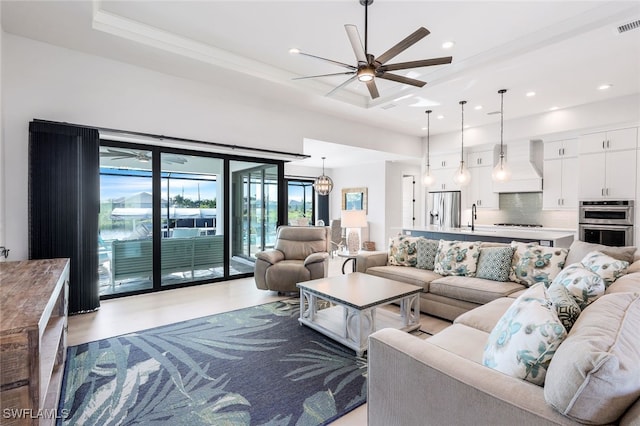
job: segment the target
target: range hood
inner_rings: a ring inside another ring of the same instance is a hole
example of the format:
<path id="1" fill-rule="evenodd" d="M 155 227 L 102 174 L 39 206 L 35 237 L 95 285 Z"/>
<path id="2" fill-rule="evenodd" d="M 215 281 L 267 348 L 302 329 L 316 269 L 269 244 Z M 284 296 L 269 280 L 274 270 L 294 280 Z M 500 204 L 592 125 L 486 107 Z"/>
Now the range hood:
<path id="1" fill-rule="evenodd" d="M 505 146 L 505 156 L 509 170 L 511 171 L 511 179 L 506 182 L 493 182 L 493 192 L 502 193 L 531 192 L 542 192 L 542 176 L 543 144 L 541 140 L 530 140 L 510 143 Z"/>

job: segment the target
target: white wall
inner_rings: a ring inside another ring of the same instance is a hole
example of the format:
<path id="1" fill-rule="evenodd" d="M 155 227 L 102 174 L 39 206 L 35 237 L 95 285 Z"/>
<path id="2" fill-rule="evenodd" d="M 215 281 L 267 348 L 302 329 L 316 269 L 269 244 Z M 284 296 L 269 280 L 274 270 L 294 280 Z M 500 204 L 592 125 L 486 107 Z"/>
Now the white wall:
<path id="1" fill-rule="evenodd" d="M 12 225 L 5 231 L 5 244 L 11 248 L 12 259 L 27 258 L 27 188 L 27 170 L 28 122 L 35 118 L 111 128 L 130 130 L 297 153 L 302 153 L 304 137 L 407 155 L 419 156 L 421 152 L 420 139 L 269 100 L 248 96 L 223 86 L 212 86 L 101 58 L 4 33 L 2 40 L 2 113 L 5 148 L 2 170 L 12 180 L 0 198 L 6 209 L 6 221 Z M 345 175 L 349 186 L 374 186 Z M 379 166 L 380 176 L 370 176 L 378 182 L 377 188 L 383 188 L 383 168 Z M 378 195 L 373 194 L 377 214 L 384 214 L 384 204 L 377 204 Z"/>
<path id="2" fill-rule="evenodd" d="M 419 166 L 398 162 L 387 162 L 385 179 L 386 209 L 385 237 L 382 249 L 386 249 L 386 241 L 400 232 L 402 227 L 402 175 L 414 175 L 416 178 L 416 184 L 415 188 L 416 194 L 416 203 L 415 208 L 416 226 L 422 226 L 421 219 L 424 215 L 420 194 L 422 192 L 421 177 L 421 170 Z M 380 247 L 377 242 L 377 247 Z"/>
<path id="3" fill-rule="evenodd" d="M 4 115 L 2 114 L 3 96 L 2 71 L 5 62 L 1 60 L 2 58 L 4 32 L 0 26 L 0 167 L 0 193 L 0 247 L 6 246 L 5 229 L 6 224 L 5 207 L 5 177 L 6 167 L 4 166 L 5 162 L 4 143 Z M 1 21 L 1 13 L 2 7 L 0 7 L 0 23 Z M 0 256 L 0 263 L 5 259 Z"/>

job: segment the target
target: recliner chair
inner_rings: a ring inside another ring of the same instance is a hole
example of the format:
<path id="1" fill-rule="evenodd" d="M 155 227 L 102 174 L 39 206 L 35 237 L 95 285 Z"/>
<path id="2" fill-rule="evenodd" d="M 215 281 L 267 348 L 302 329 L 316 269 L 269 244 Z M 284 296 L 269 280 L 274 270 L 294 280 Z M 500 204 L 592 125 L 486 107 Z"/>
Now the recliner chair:
<path id="1" fill-rule="evenodd" d="M 276 241 L 273 249 L 256 253 L 256 258 L 254 276 L 257 288 L 285 293 L 299 292 L 296 283 L 326 277 L 328 273 L 330 242 L 330 227 L 304 227 L 282 226 L 277 229 Z"/>

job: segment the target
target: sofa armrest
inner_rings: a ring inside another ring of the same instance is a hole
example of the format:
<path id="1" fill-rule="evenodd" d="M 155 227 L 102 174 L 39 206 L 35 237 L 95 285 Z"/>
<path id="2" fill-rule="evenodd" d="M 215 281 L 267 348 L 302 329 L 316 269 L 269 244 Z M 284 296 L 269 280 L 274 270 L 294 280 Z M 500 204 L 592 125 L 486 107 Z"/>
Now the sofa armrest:
<path id="1" fill-rule="evenodd" d="M 528 382 L 511 377 L 454 354 L 429 342 L 395 329 L 384 329 L 370 335 L 368 357 L 368 424 L 372 426 L 395 424 L 400 417 L 406 425 L 437 425 L 450 424 L 463 425 L 514 424 L 523 425 L 556 424 L 577 424 L 570 419 L 560 414 L 545 402 L 543 388 Z"/>
<path id="2" fill-rule="evenodd" d="M 326 252 L 317 252 L 311 254 L 305 258 L 304 263 L 305 266 L 315 263 L 323 262 L 324 261 L 329 258 L 329 254 Z"/>
<path id="3" fill-rule="evenodd" d="M 256 258 L 267 262 L 271 264 L 274 264 L 281 261 L 285 259 L 284 253 L 278 250 L 274 249 L 272 250 L 260 251 L 255 254 Z"/>
<path id="4" fill-rule="evenodd" d="M 376 266 L 386 266 L 388 258 L 388 253 L 385 251 L 376 251 L 374 252 L 362 252 L 358 254 L 356 258 L 356 262 L 357 272 L 365 272 L 368 268 Z"/>

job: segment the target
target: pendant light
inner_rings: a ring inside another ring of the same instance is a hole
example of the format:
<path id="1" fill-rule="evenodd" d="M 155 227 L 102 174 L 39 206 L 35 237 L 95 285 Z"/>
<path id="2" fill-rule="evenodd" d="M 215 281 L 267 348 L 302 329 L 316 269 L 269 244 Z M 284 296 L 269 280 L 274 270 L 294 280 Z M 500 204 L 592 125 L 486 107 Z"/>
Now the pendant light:
<path id="1" fill-rule="evenodd" d="M 453 182 L 462 187 L 466 186 L 470 181 L 470 171 L 466 168 L 464 158 L 464 105 L 468 101 L 460 101 L 461 109 L 462 122 L 461 127 L 461 158 L 460 165 L 457 169 L 453 177 Z"/>
<path id="2" fill-rule="evenodd" d="M 324 164 L 325 157 L 322 157 L 322 175 L 316 178 L 313 184 L 314 191 L 320 195 L 325 196 L 329 194 L 333 188 L 333 182 L 331 178 L 325 175 Z"/>
<path id="3" fill-rule="evenodd" d="M 432 110 L 428 110 L 424 112 L 427 114 L 427 151 L 426 166 L 426 170 L 423 176 L 422 181 L 423 185 L 426 187 L 432 186 L 435 182 L 435 178 L 431 175 L 430 166 L 430 115 L 432 112 Z"/>
<path id="4" fill-rule="evenodd" d="M 497 92 L 501 95 L 501 108 L 500 131 L 500 155 L 498 163 L 495 167 L 492 172 L 492 180 L 499 182 L 504 182 L 509 180 L 511 176 L 511 173 L 507 166 L 506 161 L 504 157 L 503 134 L 503 113 L 503 106 L 504 94 L 508 90 L 502 89 Z"/>

